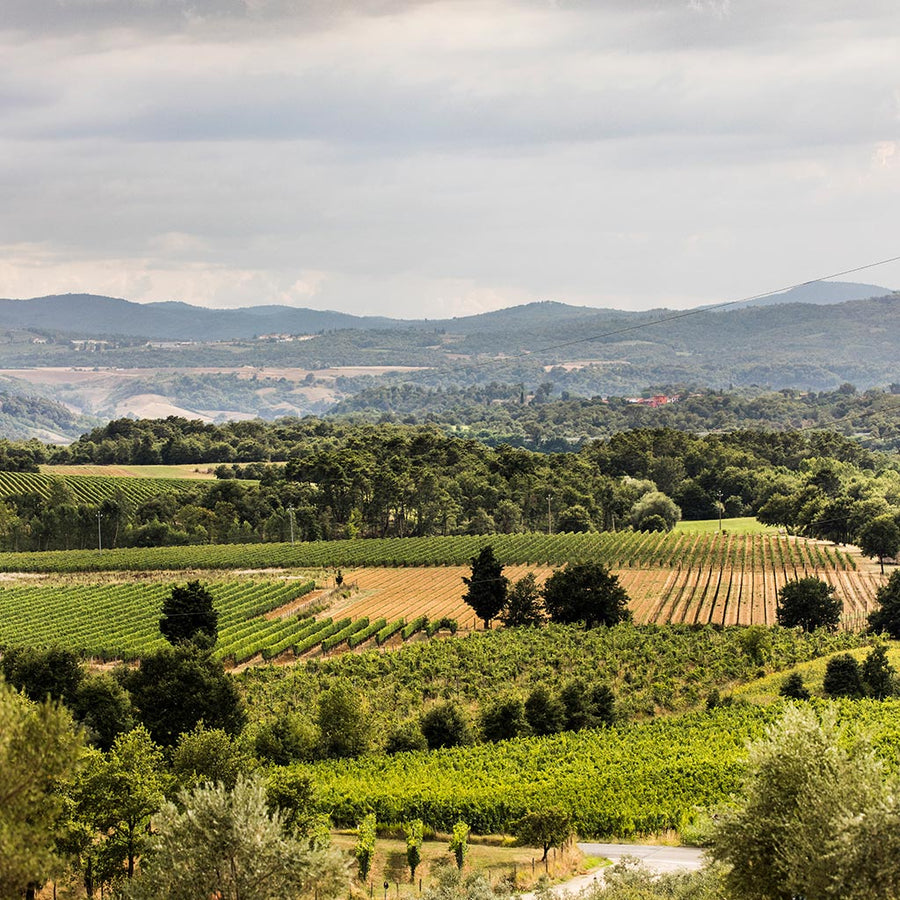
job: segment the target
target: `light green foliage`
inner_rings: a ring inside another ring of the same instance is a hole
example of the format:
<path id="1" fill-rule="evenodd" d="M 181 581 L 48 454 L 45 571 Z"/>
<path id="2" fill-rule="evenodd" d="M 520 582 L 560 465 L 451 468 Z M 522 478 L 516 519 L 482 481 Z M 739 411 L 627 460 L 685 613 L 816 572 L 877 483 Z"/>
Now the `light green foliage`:
<path id="1" fill-rule="evenodd" d="M 780 721 L 768 728 L 764 737 L 751 747 L 742 798 L 735 807 L 721 809 L 712 831 L 712 857 L 730 866 L 726 879 L 733 897 L 752 900 L 778 900 L 791 895 L 852 900 L 875 896 L 896 896 L 896 892 L 883 893 L 886 887 L 900 884 L 898 810 L 894 785 L 885 785 L 883 765 L 865 743 L 851 738 L 837 725 L 835 710 L 827 708 L 820 717 L 809 705 L 787 707 Z"/>
<path id="2" fill-rule="evenodd" d="M 267 801 L 270 809 L 279 812 L 282 817 L 282 823 L 287 833 L 307 841 L 311 846 L 324 847 L 330 843 L 329 820 L 327 815 L 320 810 L 319 798 L 309 775 L 299 771 L 286 768 L 273 768 L 268 772 L 267 787 Z"/>
<path id="3" fill-rule="evenodd" d="M 469 825 L 461 821 L 459 821 L 454 824 L 452 833 L 448 848 L 454 855 L 458 871 L 463 868 L 468 852 L 468 839 L 470 830 Z"/>
<path id="4" fill-rule="evenodd" d="M 37 555 L 30 553 L 0 553 L 0 571 L 26 572 L 127 571 L 285 567 L 326 568 L 331 567 L 465 565 L 489 543 L 501 565 L 538 564 L 558 565 L 590 559 L 611 568 L 689 565 L 703 559 L 727 556 L 729 561 L 743 560 L 745 551 L 748 561 L 785 557 L 798 566 L 842 571 L 855 568 L 852 558 L 833 550 L 831 559 L 818 544 L 801 540 L 791 541 L 776 534 L 699 534 L 694 541 L 684 541 L 680 533 L 658 533 L 649 537 L 639 532 L 601 532 L 549 535 L 539 532 L 508 534 L 355 539 L 311 542 L 293 546 L 289 543 L 249 544 L 202 544 L 173 547 L 124 548 L 107 551 L 50 551 Z"/>
<path id="5" fill-rule="evenodd" d="M 529 811 L 515 824 L 514 833 L 522 844 L 541 847 L 543 851 L 542 861 L 546 860 L 550 847 L 561 847 L 573 834 L 572 819 L 570 813 L 559 806 L 549 806 L 538 810 Z"/>
<path id="6" fill-rule="evenodd" d="M 291 712 L 300 716 L 336 678 L 349 680 L 357 694 L 368 699 L 375 734 L 389 735 L 397 723 L 417 716 L 432 697 L 457 696 L 460 703 L 486 705 L 496 698 L 498 684 L 527 698 L 542 685 L 555 697 L 564 683 L 575 677 L 591 684 L 603 676 L 615 695 L 618 716 L 650 715 L 661 709 L 675 711 L 697 706 L 717 685 L 754 680 L 761 665 L 774 672 L 827 654 L 865 645 L 869 637 L 848 631 L 805 633 L 777 628 L 726 628 L 679 626 L 640 626 L 624 623 L 611 628 L 586 630 L 573 626 L 548 625 L 541 629 L 500 629 L 472 634 L 462 639 L 412 644 L 392 653 L 369 652 L 313 661 L 305 667 L 250 668 L 236 678 L 246 693 L 248 710 L 265 724 L 278 721 Z M 530 722 L 534 711 L 525 710 Z"/>
<path id="7" fill-rule="evenodd" d="M 460 870 L 452 867 L 447 867 L 440 870 L 437 877 L 423 895 L 423 900 L 504 900 L 512 895 L 501 885 L 493 886 L 487 878 L 480 872 L 469 872 L 464 875 Z"/>
<path id="8" fill-rule="evenodd" d="M 66 475 L 2 471 L 0 475 L 0 498 L 19 494 L 32 493 L 47 499 L 51 498 L 55 489 L 64 486 L 73 501 L 88 504 L 98 505 L 104 500 L 114 500 L 120 497 L 132 502 L 141 502 L 157 496 L 161 493 L 184 490 L 189 484 L 185 479 L 165 478 L 121 477 L 98 475 Z"/>
<path id="9" fill-rule="evenodd" d="M 320 734 L 320 750 L 324 757 L 340 757 L 357 756 L 366 752 L 369 748 L 371 741 L 371 720 L 366 699 L 359 696 L 349 682 L 339 679 L 320 695 L 318 703 L 316 720 Z"/>
<path id="10" fill-rule="evenodd" d="M 36 705 L 15 692 L 0 679 L 0 897 L 20 897 L 29 883 L 40 882 L 50 875 L 55 863 L 54 839 L 60 835 L 64 809 L 63 795 L 58 790 L 75 771 L 82 742 L 67 711 L 48 701 Z"/>
<path id="11" fill-rule="evenodd" d="M 681 510 L 673 500 L 665 494 L 659 491 L 650 491 L 642 496 L 634 505 L 631 510 L 630 517 L 631 524 L 639 531 L 644 530 L 658 530 L 656 529 L 648 529 L 644 524 L 646 520 L 657 517 L 663 520 L 666 530 L 671 531 L 681 518 Z"/>
<path id="12" fill-rule="evenodd" d="M 190 789 L 205 783 L 222 783 L 228 789 L 233 788 L 240 776 L 249 774 L 255 766 L 255 761 L 236 739 L 221 729 L 206 729 L 201 722 L 190 732 L 181 734 L 172 755 L 171 769 L 182 788 Z"/>
<path id="13" fill-rule="evenodd" d="M 163 750 L 154 743 L 144 726 L 139 727 L 116 738 L 109 753 L 92 752 L 88 758 L 84 775 L 77 781 L 75 793 L 81 817 L 103 838 L 96 849 L 98 856 L 115 862 L 120 872 L 124 861 L 129 877 L 133 875 L 135 861 L 146 845 L 146 826 L 150 818 L 161 806 L 173 780 L 165 770 Z"/>
<path id="14" fill-rule="evenodd" d="M 410 880 L 414 883 L 416 871 L 421 861 L 421 854 L 423 839 L 424 828 L 421 819 L 415 819 L 404 826 L 406 842 L 406 849 L 407 863 L 410 870 Z"/>
<path id="15" fill-rule="evenodd" d="M 302 770 L 310 774 L 336 826 L 352 826 L 366 810 L 374 810 L 380 821 L 397 822 L 419 817 L 431 829 L 450 832 L 462 809 L 475 833 L 502 833 L 530 810 L 556 805 L 573 810 L 573 826 L 582 837 L 630 836 L 679 829 L 694 819 L 697 807 L 711 807 L 726 800 L 741 785 L 748 741 L 759 738 L 780 712 L 778 704 L 768 707 L 734 704 L 707 711 L 598 730 L 531 738 L 387 758 L 382 756 L 315 764 Z M 898 766 L 895 745 L 900 700 L 845 701 L 837 708 L 850 728 L 872 734 L 875 746 L 891 767 Z"/>
<path id="16" fill-rule="evenodd" d="M 166 803 L 154 820 L 154 835 L 140 876 L 134 880 L 127 895 L 136 900 L 184 900 L 188 898 L 218 897 L 222 900 L 277 900 L 317 896 L 324 900 L 337 895 L 344 882 L 343 866 L 333 852 L 314 849 L 285 833 L 280 815 L 267 810 L 265 785 L 261 779 L 240 777 L 231 791 L 220 784 L 204 786 L 180 793 L 178 804 Z"/>
<path id="17" fill-rule="evenodd" d="M 603 872 L 602 885 L 596 884 L 581 895 L 583 900 L 726 900 L 727 895 L 725 890 L 722 867 L 708 864 L 699 872 L 678 872 L 659 874 L 648 868 L 637 858 L 627 856 Z"/>
<path id="18" fill-rule="evenodd" d="M 357 861 L 359 869 L 359 881 L 365 882 L 368 876 L 375 849 L 376 835 L 376 816 L 372 813 L 368 813 L 357 826 L 357 840 L 354 850 L 354 855 Z"/>

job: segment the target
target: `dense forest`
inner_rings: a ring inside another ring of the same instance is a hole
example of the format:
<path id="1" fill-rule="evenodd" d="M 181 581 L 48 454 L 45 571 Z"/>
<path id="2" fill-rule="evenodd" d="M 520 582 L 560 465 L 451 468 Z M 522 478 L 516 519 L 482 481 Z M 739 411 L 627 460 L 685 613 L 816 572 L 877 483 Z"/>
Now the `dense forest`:
<path id="1" fill-rule="evenodd" d="M 230 423 L 219 426 L 171 418 L 164 420 L 118 420 L 96 429 L 68 448 L 46 448 L 34 441 L 24 445 L 0 444 L 0 463 L 17 472 L 47 461 L 150 464 L 207 461 L 217 463 L 217 482 L 185 482 L 184 490 L 161 493 L 140 504 L 121 496 L 106 499 L 98 506 L 78 501 L 63 477 L 54 483 L 50 495 L 8 490 L 0 513 L 0 541 L 5 549 L 63 549 L 95 546 L 99 513 L 104 546 L 286 540 L 292 525 L 301 540 L 543 530 L 564 531 L 672 527 L 678 518 L 755 515 L 798 532 L 840 540 L 856 539 L 871 519 L 896 519 L 900 510 L 900 466 L 895 456 L 865 449 L 857 442 L 829 432 L 772 432 L 747 430 L 702 436 L 670 429 L 636 429 L 586 444 L 578 452 L 540 453 L 503 444 L 495 447 L 448 434 L 434 426 L 357 424 L 315 419 Z"/>

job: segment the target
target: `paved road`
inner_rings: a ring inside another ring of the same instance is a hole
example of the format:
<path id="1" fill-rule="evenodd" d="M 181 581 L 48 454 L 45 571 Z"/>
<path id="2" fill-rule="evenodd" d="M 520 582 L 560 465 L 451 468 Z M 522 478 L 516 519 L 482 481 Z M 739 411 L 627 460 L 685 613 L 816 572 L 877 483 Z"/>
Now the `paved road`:
<path id="1" fill-rule="evenodd" d="M 657 872 L 667 872 L 679 870 L 697 870 L 703 866 L 703 851 L 697 848 L 623 844 L 591 843 L 578 843 L 579 848 L 587 855 L 605 857 L 615 862 L 623 856 L 633 856 L 642 859 L 648 867 Z"/>
<path id="2" fill-rule="evenodd" d="M 699 870 L 704 863 L 702 850 L 693 848 L 627 844 L 617 844 L 582 842 L 577 845 L 586 855 L 609 858 L 614 863 L 624 856 L 636 857 L 642 860 L 647 867 L 658 873 L 686 870 Z M 567 895 L 574 895 L 586 887 L 602 880 L 604 869 L 596 869 L 591 872 L 576 877 L 552 888 L 553 893 L 561 898 Z M 535 895 L 530 893 L 520 895 L 520 900 L 534 900 Z"/>

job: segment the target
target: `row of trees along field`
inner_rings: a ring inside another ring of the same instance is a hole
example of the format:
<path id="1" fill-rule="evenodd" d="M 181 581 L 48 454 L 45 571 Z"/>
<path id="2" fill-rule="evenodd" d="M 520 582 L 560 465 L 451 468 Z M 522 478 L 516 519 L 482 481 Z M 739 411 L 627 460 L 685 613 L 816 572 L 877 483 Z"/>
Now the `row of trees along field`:
<path id="1" fill-rule="evenodd" d="M 900 516 L 900 466 L 895 458 L 863 449 L 855 442 L 827 433 L 740 432 L 699 437 L 672 430 L 628 431 L 570 453 L 543 454 L 452 437 L 430 427 L 341 424 L 313 419 L 279 423 L 232 423 L 259 437 L 254 454 L 266 459 L 265 437 L 292 442 L 286 463 L 221 467 L 217 483 L 187 482 L 181 491 L 174 485 L 143 500 L 125 488 L 111 494 L 108 483 L 93 503 L 80 498 L 72 478 L 28 488 L 20 474 L 7 485 L 0 477 L 0 546 L 10 550 L 96 547 L 98 526 L 104 546 L 273 541 L 310 540 L 370 536 L 510 533 L 520 531 L 580 531 L 617 528 L 671 528 L 679 516 L 694 519 L 755 514 L 803 533 L 840 540 L 857 540 L 872 520 Z M 118 420 L 93 433 L 82 443 L 92 447 L 107 440 L 148 441 L 158 431 L 176 441 L 220 427 L 172 419 L 140 422 Z M 259 478 L 253 485 L 233 479 L 233 475 Z"/>

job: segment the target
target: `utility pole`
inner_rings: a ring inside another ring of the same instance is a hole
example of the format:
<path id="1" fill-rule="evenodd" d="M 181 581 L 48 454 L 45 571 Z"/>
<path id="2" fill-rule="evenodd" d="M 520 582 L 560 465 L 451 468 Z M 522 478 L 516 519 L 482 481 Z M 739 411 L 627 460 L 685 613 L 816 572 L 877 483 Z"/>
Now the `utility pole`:
<path id="1" fill-rule="evenodd" d="M 548 494 L 547 497 L 548 519 L 548 535 L 552 535 L 552 528 L 551 505 L 552 495 Z"/>
<path id="2" fill-rule="evenodd" d="M 98 530 L 98 552 L 102 553 L 102 543 L 101 522 L 102 514 L 98 511 L 96 515 L 97 516 Z"/>
<path id="3" fill-rule="evenodd" d="M 290 536 L 291 544 L 294 545 L 294 509 L 291 504 L 288 508 L 290 527 Z"/>

